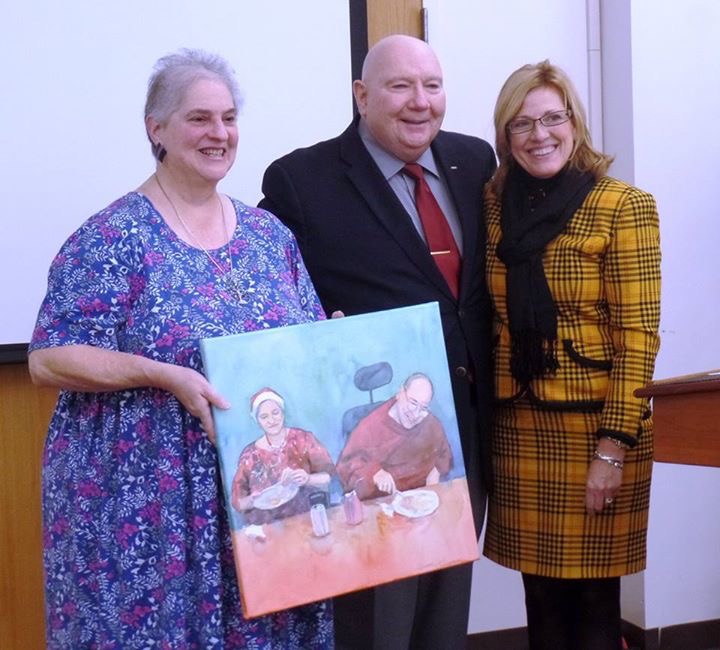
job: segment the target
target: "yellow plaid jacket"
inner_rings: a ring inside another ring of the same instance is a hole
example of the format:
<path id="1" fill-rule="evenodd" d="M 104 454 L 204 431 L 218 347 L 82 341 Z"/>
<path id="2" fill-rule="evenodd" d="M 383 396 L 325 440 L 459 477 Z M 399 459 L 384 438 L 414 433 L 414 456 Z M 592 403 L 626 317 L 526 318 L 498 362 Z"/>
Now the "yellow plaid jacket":
<path id="1" fill-rule="evenodd" d="M 528 387 L 518 386 L 509 371 L 510 347 L 506 298 L 506 269 L 495 253 L 501 237 L 500 202 L 490 189 L 486 189 L 486 211 L 488 226 L 487 275 L 495 310 L 495 363 L 496 397 L 502 401 L 525 397 L 539 406 L 558 410 L 592 410 L 601 412 L 599 434 L 610 433 L 632 445 L 636 442 L 641 421 L 648 411 L 647 400 L 635 398 L 632 391 L 651 380 L 659 344 L 660 284 L 660 253 L 658 216 L 654 198 L 649 194 L 615 179 L 604 177 L 594 187 L 561 234 L 547 246 L 543 259 L 544 271 L 558 311 L 557 372 L 532 381 Z"/>

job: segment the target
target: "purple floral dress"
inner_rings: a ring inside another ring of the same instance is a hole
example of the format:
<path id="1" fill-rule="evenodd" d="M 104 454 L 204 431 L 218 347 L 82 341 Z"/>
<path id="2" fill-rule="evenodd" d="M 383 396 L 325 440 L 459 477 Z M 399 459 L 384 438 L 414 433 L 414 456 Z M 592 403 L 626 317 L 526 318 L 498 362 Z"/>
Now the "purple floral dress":
<path id="1" fill-rule="evenodd" d="M 333 647 L 332 608 L 324 602 L 249 620 L 242 617 L 215 449 L 201 428 L 172 395 L 160 389 L 142 388 L 103 393 L 62 391 L 48 432 L 43 461 L 43 520 L 48 648 L 117 650 L 146 649 L 317 649 Z M 324 316 L 291 233 L 268 212 L 233 201 L 239 222 L 230 244 L 235 291 L 203 252 L 179 240 L 143 194 L 129 193 L 90 219 L 66 241 L 50 268 L 48 292 L 41 307 L 30 350 L 80 343 L 130 353 L 201 370 L 198 339 L 316 320 Z M 228 246 L 210 253 L 229 271 Z"/>

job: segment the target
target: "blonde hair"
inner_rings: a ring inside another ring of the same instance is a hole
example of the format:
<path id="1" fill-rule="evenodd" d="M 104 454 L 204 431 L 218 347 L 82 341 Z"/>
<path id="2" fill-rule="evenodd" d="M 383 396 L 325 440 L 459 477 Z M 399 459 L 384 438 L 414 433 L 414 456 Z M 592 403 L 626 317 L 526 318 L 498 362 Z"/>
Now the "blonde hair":
<path id="1" fill-rule="evenodd" d="M 490 184 L 497 197 L 501 195 L 508 172 L 515 163 L 511 153 L 509 137 L 507 130 L 508 123 L 517 116 L 528 93 L 536 88 L 547 87 L 555 89 L 563 99 L 566 108 L 571 111 L 571 121 L 575 130 L 574 145 L 569 160 L 570 167 L 582 172 L 590 172 L 598 179 L 606 174 L 613 158 L 593 148 L 587 124 L 585 109 L 573 84 L 565 72 L 560 68 L 552 64 L 547 59 L 537 64 L 527 64 L 514 71 L 505 82 L 497 99 L 494 114 L 494 123 L 496 134 L 496 151 L 499 161 L 499 166 Z"/>

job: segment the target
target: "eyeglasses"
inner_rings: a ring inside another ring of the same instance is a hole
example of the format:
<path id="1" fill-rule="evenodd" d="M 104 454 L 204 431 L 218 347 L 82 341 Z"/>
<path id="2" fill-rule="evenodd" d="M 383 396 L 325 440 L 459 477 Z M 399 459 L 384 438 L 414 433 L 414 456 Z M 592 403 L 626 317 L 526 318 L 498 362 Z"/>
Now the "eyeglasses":
<path id="1" fill-rule="evenodd" d="M 429 405 L 420 402 L 414 398 L 409 396 L 406 389 L 403 386 L 403 390 L 407 402 L 414 411 L 419 414 L 425 415 L 429 413 Z"/>
<path id="2" fill-rule="evenodd" d="M 572 114 L 572 110 L 567 109 L 548 113 L 536 119 L 526 117 L 521 117 L 510 121 L 507 125 L 507 131 L 511 134 L 519 134 L 529 132 L 533 130 L 538 122 L 545 127 L 550 128 L 564 124 L 569 120 Z"/>

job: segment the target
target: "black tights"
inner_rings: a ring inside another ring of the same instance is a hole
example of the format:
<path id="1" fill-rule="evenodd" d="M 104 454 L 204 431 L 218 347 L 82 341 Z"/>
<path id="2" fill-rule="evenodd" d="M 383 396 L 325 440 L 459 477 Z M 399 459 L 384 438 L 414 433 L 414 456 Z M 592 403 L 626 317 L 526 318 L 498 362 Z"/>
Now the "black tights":
<path id="1" fill-rule="evenodd" d="M 523 573 L 528 624 L 529 650 L 622 650 L 620 603 L 620 578 L 588 579 L 562 579 L 550 578 Z"/>

